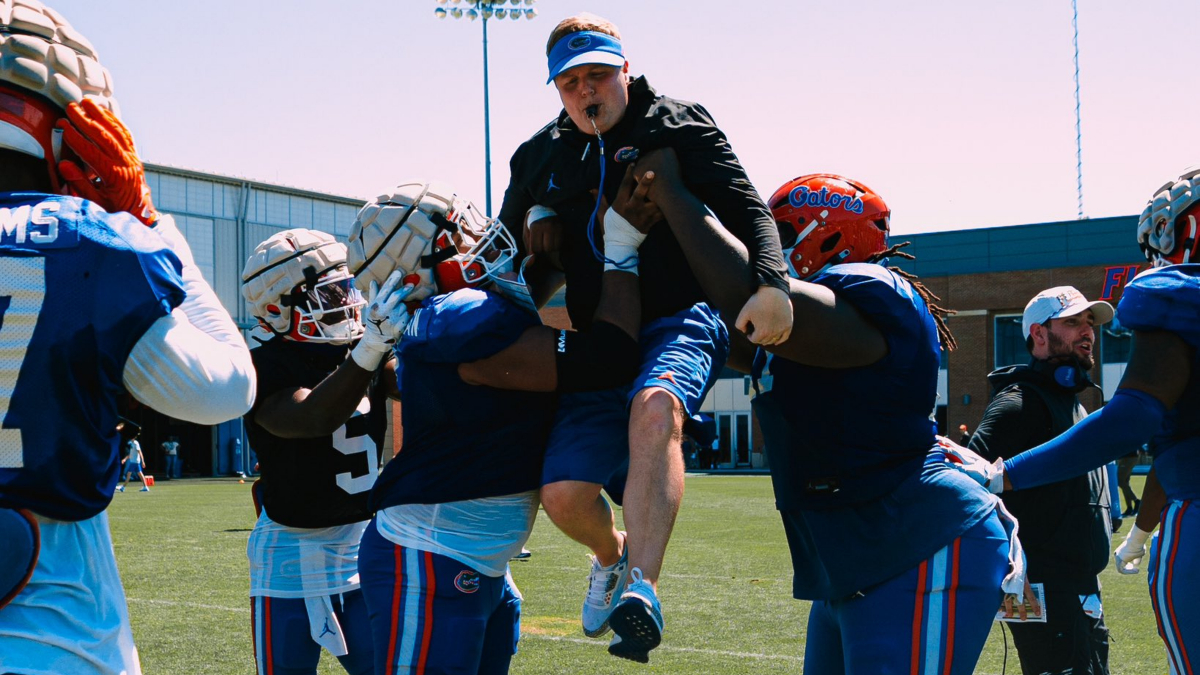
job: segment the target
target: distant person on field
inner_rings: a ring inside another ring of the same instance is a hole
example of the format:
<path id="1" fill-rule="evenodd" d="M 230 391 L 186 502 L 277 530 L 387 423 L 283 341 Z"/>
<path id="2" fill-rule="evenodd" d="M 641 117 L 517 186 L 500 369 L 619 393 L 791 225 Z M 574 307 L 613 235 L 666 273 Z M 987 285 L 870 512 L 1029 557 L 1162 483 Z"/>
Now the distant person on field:
<path id="1" fill-rule="evenodd" d="M 180 478 L 180 465 L 178 453 L 179 443 L 177 437 L 173 435 L 161 444 L 164 453 L 165 461 L 165 472 L 168 478 Z"/>
<path id="2" fill-rule="evenodd" d="M 959 429 L 960 434 L 959 441 L 960 445 L 967 446 L 970 442 L 971 437 L 971 433 L 968 428 L 966 424 L 960 424 Z"/>
<path id="3" fill-rule="evenodd" d="M 116 489 L 120 492 L 124 492 L 129 481 L 135 473 L 143 486 L 140 491 L 144 492 L 148 492 L 150 488 L 146 485 L 145 476 L 143 471 L 144 463 L 144 457 L 139 443 L 137 439 L 137 431 L 134 436 L 125 443 L 126 457 L 122 460 L 124 477 L 124 483 Z"/>

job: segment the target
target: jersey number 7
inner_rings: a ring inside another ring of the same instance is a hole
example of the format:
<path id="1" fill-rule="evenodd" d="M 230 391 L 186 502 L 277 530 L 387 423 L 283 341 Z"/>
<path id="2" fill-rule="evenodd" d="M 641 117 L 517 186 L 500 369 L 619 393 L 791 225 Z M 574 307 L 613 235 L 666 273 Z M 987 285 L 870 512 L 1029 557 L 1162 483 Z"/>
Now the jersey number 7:
<path id="1" fill-rule="evenodd" d="M 20 429 L 10 424 L 7 418 L 21 368 L 33 336 L 45 297 L 45 259 L 41 257 L 0 257 L 0 345 L 0 469 L 24 467 L 23 447 Z"/>

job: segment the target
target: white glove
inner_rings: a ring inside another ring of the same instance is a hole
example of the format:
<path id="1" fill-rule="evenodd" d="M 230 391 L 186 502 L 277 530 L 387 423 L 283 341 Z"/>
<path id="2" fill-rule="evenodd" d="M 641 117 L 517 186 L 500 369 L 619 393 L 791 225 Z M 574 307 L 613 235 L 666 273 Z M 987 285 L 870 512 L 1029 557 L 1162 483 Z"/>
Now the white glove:
<path id="1" fill-rule="evenodd" d="M 604 239 L 605 257 L 615 262 L 605 262 L 604 271 L 616 270 L 629 272 L 636 275 L 638 271 L 638 249 L 647 235 L 638 230 L 614 209 L 609 207 L 604 217 Z"/>
<path id="2" fill-rule="evenodd" d="M 943 453 L 948 462 L 993 494 L 1003 493 L 1003 459 L 998 458 L 995 462 L 991 463 L 973 451 L 958 444 L 946 437 L 937 436 L 938 447 L 934 451 Z"/>
<path id="3" fill-rule="evenodd" d="M 1146 552 L 1145 544 L 1151 533 L 1141 529 L 1135 524 L 1131 529 L 1124 541 L 1113 554 L 1117 571 L 1122 574 L 1139 574 L 1139 565 Z"/>
<path id="4" fill-rule="evenodd" d="M 407 307 L 403 301 L 415 289 L 414 285 L 407 285 L 397 290 L 396 287 L 404 277 L 403 270 L 395 270 L 390 274 L 381 288 L 374 280 L 370 282 L 369 300 L 364 315 L 364 334 L 351 352 L 351 356 L 359 366 L 368 371 L 374 371 L 392 350 L 410 321 L 410 317 Z"/>

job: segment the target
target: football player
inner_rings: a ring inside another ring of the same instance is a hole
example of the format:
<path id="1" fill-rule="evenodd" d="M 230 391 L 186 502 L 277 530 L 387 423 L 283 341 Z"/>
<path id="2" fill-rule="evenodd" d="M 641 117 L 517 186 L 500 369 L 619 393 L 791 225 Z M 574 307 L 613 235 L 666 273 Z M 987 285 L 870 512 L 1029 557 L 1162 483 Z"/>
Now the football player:
<path id="1" fill-rule="evenodd" d="M 900 248 L 887 245 L 890 211 L 882 198 L 860 182 L 828 173 L 798 177 L 779 188 L 769 200 L 793 274 L 790 285 L 796 320 L 788 340 L 758 351 L 752 366 L 757 386 L 771 386 L 752 401 L 766 441 L 774 489 L 794 565 L 793 596 L 813 601 L 807 631 L 804 671 L 824 673 L 936 672 L 964 675 L 972 672 L 1002 599 L 1002 587 L 1021 587 L 1023 562 L 1017 553 L 1010 573 L 1010 533 L 1002 521 L 1000 501 L 945 462 L 932 422 L 940 351 L 955 346 L 934 296 L 912 276 L 885 264 Z M 655 170 L 650 196 L 662 211 L 701 283 L 723 313 L 736 313 L 752 294 L 746 248 L 727 233 L 702 203 L 682 186 L 673 152 L 639 160 L 638 173 Z M 738 353 L 730 364 L 747 369 L 750 354 Z"/>
<path id="2" fill-rule="evenodd" d="M 555 393 L 610 388 L 637 369 L 639 307 L 637 276 L 617 269 L 606 273 L 596 318 L 588 332 L 557 331 L 541 325 L 535 309 L 549 284 L 535 282 L 532 289 L 508 271 L 516 248 L 501 222 L 483 218 L 474 207 L 443 187 L 409 183 L 363 207 L 350 238 L 350 260 L 360 284 L 402 271 L 422 301 L 397 348 L 404 434 L 402 450 L 387 464 L 371 495 L 376 518 L 363 537 L 360 568 L 375 639 L 376 672 L 506 673 L 518 641 L 521 597 L 508 572 L 508 561 L 522 550 L 536 517 L 543 455 L 554 411 Z M 605 220 L 605 246 L 633 259 L 643 236 L 610 209 Z M 644 192 L 632 196 L 632 173 L 617 204 L 644 204 Z"/>
<path id="3" fill-rule="evenodd" d="M 255 655 L 259 674 L 315 675 L 322 646 L 336 657 L 351 675 L 363 675 L 374 670 L 371 636 L 357 571 L 358 545 L 370 514 L 367 496 L 378 474 L 386 423 L 385 397 L 395 369 L 388 355 L 408 319 L 403 289 L 395 289 L 400 277 L 373 288 L 370 306 L 364 301 L 346 268 L 346 246 L 324 232 L 293 228 L 277 233 L 258 245 L 244 267 L 242 292 L 257 319 L 274 337 L 251 351 L 258 377 L 258 401 L 244 418 L 250 443 L 257 453 L 261 477 L 253 488 L 260 515 L 248 542 Z"/>
<path id="4" fill-rule="evenodd" d="M 166 415 L 202 424 L 214 424 L 239 416 L 250 407 L 255 394 L 252 364 L 242 336 L 195 264 L 187 244 L 170 218 L 155 212 L 131 136 L 118 119 L 109 76 L 90 44 L 55 12 L 34 0 L 0 0 L 0 354 L 0 555 L 0 672 L 24 675 L 141 673 L 105 511 L 112 498 L 120 464 L 119 400 L 126 394 Z"/>
<path id="5" fill-rule="evenodd" d="M 1119 571 L 1132 573 L 1145 552 L 1145 541 L 1161 517 L 1162 529 L 1151 549 L 1148 576 L 1152 602 L 1173 673 L 1193 673 L 1192 655 L 1200 659 L 1200 587 L 1190 577 L 1200 564 L 1200 518 L 1192 506 L 1200 494 L 1200 380 L 1195 363 L 1200 342 L 1200 265 L 1192 261 L 1200 249 L 1200 167 L 1194 167 L 1156 190 L 1142 211 L 1137 230 L 1138 242 L 1153 268 L 1135 277 L 1124 289 L 1116 314 L 1121 325 L 1134 330 L 1133 348 L 1119 387 L 1107 405 L 1055 439 L 1003 462 L 1004 489 L 1022 489 L 1054 482 L 1107 463 L 1150 440 L 1154 462 L 1145 497 L 1146 507 L 1116 555 Z M 1001 481 L 994 475 L 988 484 L 998 491 Z M 1153 507 L 1165 503 L 1161 511 Z"/>

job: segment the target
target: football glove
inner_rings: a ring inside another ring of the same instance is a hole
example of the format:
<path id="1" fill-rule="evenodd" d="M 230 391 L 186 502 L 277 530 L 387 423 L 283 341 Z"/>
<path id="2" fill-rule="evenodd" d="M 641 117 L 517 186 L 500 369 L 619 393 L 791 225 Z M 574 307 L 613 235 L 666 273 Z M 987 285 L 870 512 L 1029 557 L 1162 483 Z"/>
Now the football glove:
<path id="1" fill-rule="evenodd" d="M 1151 533 L 1141 529 L 1135 524 L 1123 542 L 1114 553 L 1114 558 L 1117 571 L 1122 574 L 1137 574 L 1140 570 L 1139 565 L 1146 552 L 1145 543 Z"/>
<path id="2" fill-rule="evenodd" d="M 402 335 L 410 320 L 410 316 L 404 300 L 416 288 L 412 284 L 396 289 L 404 277 L 404 270 L 395 270 L 387 278 L 381 288 L 375 281 L 370 282 L 368 302 L 363 321 L 364 331 L 362 337 L 352 351 L 351 356 L 359 366 L 368 371 L 374 371 L 392 350 Z"/>
<path id="3" fill-rule="evenodd" d="M 63 141 L 84 163 L 83 168 L 68 158 L 59 162 L 58 167 L 60 174 L 73 194 L 92 201 L 111 213 L 126 211 L 148 226 L 153 226 L 159 216 L 151 200 L 150 190 L 145 180 L 144 167 L 137 154 L 132 136 L 123 123 L 110 111 L 87 97 L 80 103 L 71 103 L 67 108 L 67 118 L 58 121 L 56 126 L 63 131 Z"/>
<path id="4" fill-rule="evenodd" d="M 940 451 L 944 455 L 947 462 L 992 493 L 997 494 L 1003 492 L 1003 480 L 1004 476 L 1003 459 L 998 458 L 995 462 L 990 463 L 985 459 L 973 451 L 956 443 L 948 438 L 941 436 L 936 436 L 938 445 L 935 451 Z"/>

